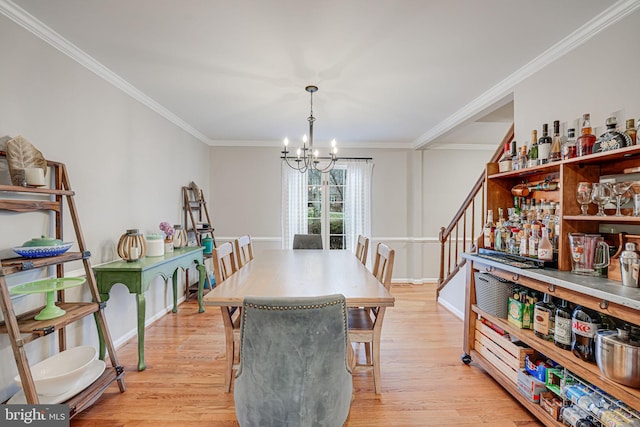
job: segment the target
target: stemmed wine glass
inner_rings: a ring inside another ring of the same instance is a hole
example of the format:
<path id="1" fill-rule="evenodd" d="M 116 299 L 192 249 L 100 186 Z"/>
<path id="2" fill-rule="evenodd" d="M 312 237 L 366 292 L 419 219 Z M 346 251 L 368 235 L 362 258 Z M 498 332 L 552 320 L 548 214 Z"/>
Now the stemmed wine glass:
<path id="1" fill-rule="evenodd" d="M 616 211 L 615 216 L 623 216 L 621 213 L 621 201 L 624 194 L 631 188 L 632 182 L 629 181 L 625 182 L 618 182 L 614 183 L 611 187 L 612 191 L 616 198 Z"/>
<path id="2" fill-rule="evenodd" d="M 598 211 L 596 216 L 607 216 L 604 212 L 604 205 L 610 201 L 612 193 L 612 189 L 609 183 L 592 183 L 592 189 L 591 198 L 594 203 L 598 205 Z"/>
<path id="3" fill-rule="evenodd" d="M 579 182 L 577 188 L 576 193 L 576 197 L 577 201 L 581 206 L 581 215 L 585 216 L 588 215 L 587 210 L 588 210 L 588 206 L 591 201 L 591 196 L 592 188 L 590 182 Z"/>

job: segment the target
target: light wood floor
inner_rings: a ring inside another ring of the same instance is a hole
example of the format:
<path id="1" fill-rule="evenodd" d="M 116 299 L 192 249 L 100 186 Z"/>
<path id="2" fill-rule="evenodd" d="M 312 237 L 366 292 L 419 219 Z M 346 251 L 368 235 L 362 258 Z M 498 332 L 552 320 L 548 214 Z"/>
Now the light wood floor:
<path id="1" fill-rule="evenodd" d="M 393 286 L 392 292 L 396 298 L 396 306 L 387 310 L 383 326 L 381 352 L 383 395 L 375 396 L 371 371 L 358 371 L 353 375 L 356 394 L 346 427 L 396 426 L 477 426 L 483 424 L 494 426 L 540 426 L 534 417 L 476 365 L 465 366 L 460 360 L 462 344 L 462 322 L 435 302 L 435 285 Z M 145 349 L 147 369 L 137 373 L 137 345 L 135 337 L 119 349 L 118 355 L 126 370 L 127 391 L 121 394 L 114 383 L 94 405 L 71 420 L 71 427 L 160 426 L 236 426 L 233 395 L 223 393 L 224 371 L 224 340 L 220 310 L 208 307 L 206 313 L 198 314 L 195 301 L 180 305 L 178 314 L 168 314 L 147 328 Z M 365 357 L 361 347 L 356 355 Z"/>

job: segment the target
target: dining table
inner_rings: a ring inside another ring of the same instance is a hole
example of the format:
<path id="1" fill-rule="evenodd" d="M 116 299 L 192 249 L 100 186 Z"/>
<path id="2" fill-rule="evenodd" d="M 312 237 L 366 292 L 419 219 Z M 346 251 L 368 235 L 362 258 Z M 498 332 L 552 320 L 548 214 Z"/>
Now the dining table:
<path id="1" fill-rule="evenodd" d="M 343 250 L 266 250 L 260 252 L 255 258 L 237 271 L 203 297 L 204 306 L 241 307 L 245 296 L 257 296 L 278 298 L 283 297 L 308 297 L 335 294 L 344 294 L 348 307 L 390 307 L 394 305 L 395 299 L 391 294 L 360 261 L 351 251 Z"/>

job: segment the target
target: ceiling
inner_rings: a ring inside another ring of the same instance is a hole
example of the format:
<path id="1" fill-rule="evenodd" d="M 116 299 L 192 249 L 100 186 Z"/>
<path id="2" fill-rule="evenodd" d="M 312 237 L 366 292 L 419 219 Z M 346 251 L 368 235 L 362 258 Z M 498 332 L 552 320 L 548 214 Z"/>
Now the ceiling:
<path id="1" fill-rule="evenodd" d="M 509 125 L 514 116 L 509 89 L 520 80 L 594 34 L 630 0 L 390 0 L 382 1 L 360 0 L 55 0 L 0 0 L 0 12 L 36 32 L 53 44 L 72 43 L 60 49 L 86 63 L 98 73 L 210 145 L 277 146 L 285 136 L 297 141 L 308 130 L 309 94 L 303 89 L 312 83 L 320 88 L 314 96 L 315 142 L 321 146 L 333 137 L 344 147 L 374 147 L 429 148 L 451 143 L 490 144 L 495 148 L 497 140 L 476 129 Z M 476 130 L 468 132 L 470 122 Z"/>

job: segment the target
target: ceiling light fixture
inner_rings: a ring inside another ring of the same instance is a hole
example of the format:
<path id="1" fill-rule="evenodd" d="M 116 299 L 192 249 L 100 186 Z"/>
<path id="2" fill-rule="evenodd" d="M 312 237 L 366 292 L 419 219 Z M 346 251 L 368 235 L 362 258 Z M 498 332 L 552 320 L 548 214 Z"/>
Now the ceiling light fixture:
<path id="1" fill-rule="evenodd" d="M 315 170 L 324 173 L 331 171 L 334 167 L 337 160 L 337 152 L 336 141 L 334 138 L 331 142 L 330 157 L 319 157 L 319 151 L 313 147 L 313 125 L 315 118 L 313 115 L 313 94 L 319 90 L 317 86 L 310 85 L 305 87 L 305 90 L 310 93 L 311 104 L 310 115 L 308 118 L 309 126 L 309 137 L 306 133 L 302 138 L 303 146 L 296 150 L 296 157 L 289 156 L 288 146 L 289 142 L 288 138 L 284 138 L 284 150 L 282 151 L 283 157 L 289 167 L 304 174 L 308 170 Z M 320 166 L 321 160 L 329 160 L 325 166 Z"/>

